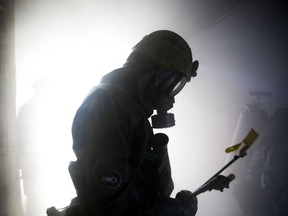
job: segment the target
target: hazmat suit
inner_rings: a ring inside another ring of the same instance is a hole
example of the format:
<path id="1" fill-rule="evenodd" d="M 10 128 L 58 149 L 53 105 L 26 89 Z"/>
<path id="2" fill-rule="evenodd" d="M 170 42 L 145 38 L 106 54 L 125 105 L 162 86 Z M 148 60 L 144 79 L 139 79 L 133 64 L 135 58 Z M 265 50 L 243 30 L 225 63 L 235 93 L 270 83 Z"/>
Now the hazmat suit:
<path id="1" fill-rule="evenodd" d="M 72 125 L 73 148 L 78 161 L 71 162 L 69 169 L 76 190 L 77 196 L 66 210 L 66 215 L 106 215 L 125 216 L 129 215 L 138 216 L 191 216 L 196 214 L 197 208 L 197 198 L 192 196 L 190 192 L 185 190 L 178 192 L 175 199 L 170 197 L 173 188 L 173 184 L 167 148 L 168 136 L 162 133 L 154 134 L 153 127 L 170 127 L 175 124 L 174 115 L 167 111 L 173 107 L 174 97 L 196 73 L 198 62 L 193 62 L 190 48 L 184 39 L 172 31 L 161 30 L 150 34 L 138 43 L 122 68 L 114 70 L 103 77 L 99 85 L 91 91 L 77 111 Z M 152 116 L 152 126 L 148 119 Z M 152 115 L 157 109 L 157 115 Z"/>

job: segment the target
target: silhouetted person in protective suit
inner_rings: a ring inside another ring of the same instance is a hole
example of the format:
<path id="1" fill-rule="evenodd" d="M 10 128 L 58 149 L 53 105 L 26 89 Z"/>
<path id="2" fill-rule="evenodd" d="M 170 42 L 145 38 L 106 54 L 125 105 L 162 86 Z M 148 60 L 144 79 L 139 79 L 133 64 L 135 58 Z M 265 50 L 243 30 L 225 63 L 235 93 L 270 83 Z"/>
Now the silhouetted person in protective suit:
<path id="1" fill-rule="evenodd" d="M 51 140 L 53 139 L 54 131 L 51 125 L 55 122 L 50 113 L 53 105 L 50 93 L 50 86 L 48 80 L 41 78 L 31 85 L 34 93 L 30 100 L 20 108 L 17 118 L 17 136 L 19 167 L 21 171 L 21 177 L 23 181 L 23 190 L 26 197 L 26 216 L 34 216 L 43 215 L 43 213 L 47 207 L 45 201 L 46 203 L 47 194 L 45 194 L 45 187 L 49 181 L 48 176 L 53 176 L 53 172 L 47 169 L 45 161 L 48 161 L 48 151 L 51 147 Z"/>
<path id="2" fill-rule="evenodd" d="M 160 30 L 152 33 L 144 37 L 133 49 L 124 66 L 111 72 L 103 77 L 100 84 L 92 90 L 78 110 L 75 116 L 72 127 L 73 143 L 73 149 L 77 157 L 77 161 L 70 164 L 69 169 L 73 182 L 77 192 L 77 196 L 66 210 L 67 215 L 128 216 L 165 216 L 191 216 L 196 214 L 197 208 L 197 198 L 192 196 L 190 191 L 183 190 L 177 193 L 176 198 L 169 198 L 174 187 L 171 175 L 171 171 L 167 149 L 168 138 L 164 133 L 153 134 L 153 128 L 162 128 L 174 126 L 175 122 L 173 113 L 166 113 L 174 105 L 174 97 L 195 74 L 198 67 L 198 61 L 193 62 L 191 50 L 186 41 L 176 33 L 165 30 Z M 149 120 L 155 109 L 158 113 L 152 117 L 152 127 Z"/>

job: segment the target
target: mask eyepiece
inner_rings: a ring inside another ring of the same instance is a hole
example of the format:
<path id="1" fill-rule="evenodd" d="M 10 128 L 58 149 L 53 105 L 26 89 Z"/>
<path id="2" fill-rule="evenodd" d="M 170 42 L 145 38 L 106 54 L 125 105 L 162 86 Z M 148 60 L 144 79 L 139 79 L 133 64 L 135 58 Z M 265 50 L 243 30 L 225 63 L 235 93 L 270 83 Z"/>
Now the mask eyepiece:
<path id="1" fill-rule="evenodd" d="M 184 87 L 186 84 L 186 78 L 182 76 L 181 76 L 175 80 L 170 86 L 171 87 L 169 87 L 167 92 L 169 97 L 173 97 L 177 95 Z"/>

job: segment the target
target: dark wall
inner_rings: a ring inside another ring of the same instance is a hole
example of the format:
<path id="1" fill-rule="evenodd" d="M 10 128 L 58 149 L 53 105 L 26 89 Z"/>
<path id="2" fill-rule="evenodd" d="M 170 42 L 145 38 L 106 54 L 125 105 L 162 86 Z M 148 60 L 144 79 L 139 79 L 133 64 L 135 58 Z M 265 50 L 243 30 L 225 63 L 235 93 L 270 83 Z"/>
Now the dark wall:
<path id="1" fill-rule="evenodd" d="M 288 89 L 287 85 L 288 77 L 287 70 L 288 30 L 288 16 L 287 11 L 288 5 L 285 1 L 279 0 L 275 1 L 269 0 L 254 0 L 245 6 L 202 31 L 191 39 L 191 43 L 197 57 L 205 67 L 202 69 L 208 71 L 211 76 L 215 77 L 215 81 L 217 88 L 227 85 L 226 94 L 235 94 L 234 100 L 229 102 L 232 108 L 241 107 L 241 104 L 248 102 L 253 97 L 249 97 L 249 91 L 265 91 L 273 93 L 271 98 L 262 98 L 270 114 L 277 110 L 278 108 L 288 106 Z M 219 82 L 224 83 L 222 86 Z"/>

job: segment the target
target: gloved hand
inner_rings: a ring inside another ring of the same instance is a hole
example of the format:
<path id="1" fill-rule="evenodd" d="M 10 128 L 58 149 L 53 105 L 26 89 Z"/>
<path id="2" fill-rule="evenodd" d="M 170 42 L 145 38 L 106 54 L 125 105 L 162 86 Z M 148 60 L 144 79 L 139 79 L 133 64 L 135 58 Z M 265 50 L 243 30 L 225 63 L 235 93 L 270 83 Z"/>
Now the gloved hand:
<path id="1" fill-rule="evenodd" d="M 180 200 L 181 204 L 183 204 L 184 208 L 187 208 L 182 211 L 184 211 L 183 215 L 188 216 L 194 216 L 196 213 L 198 209 L 198 201 L 197 197 L 193 196 L 191 191 L 186 190 L 181 190 L 181 191 L 177 193 L 175 199 Z"/>
<path id="2" fill-rule="evenodd" d="M 219 190 L 220 192 L 224 192 L 222 191 L 226 188 L 230 188 L 229 187 L 230 182 L 234 180 L 235 179 L 235 175 L 233 174 L 228 175 L 227 177 L 222 175 L 219 175 L 212 179 L 207 186 L 209 190 L 210 191 L 214 189 L 215 190 Z"/>

